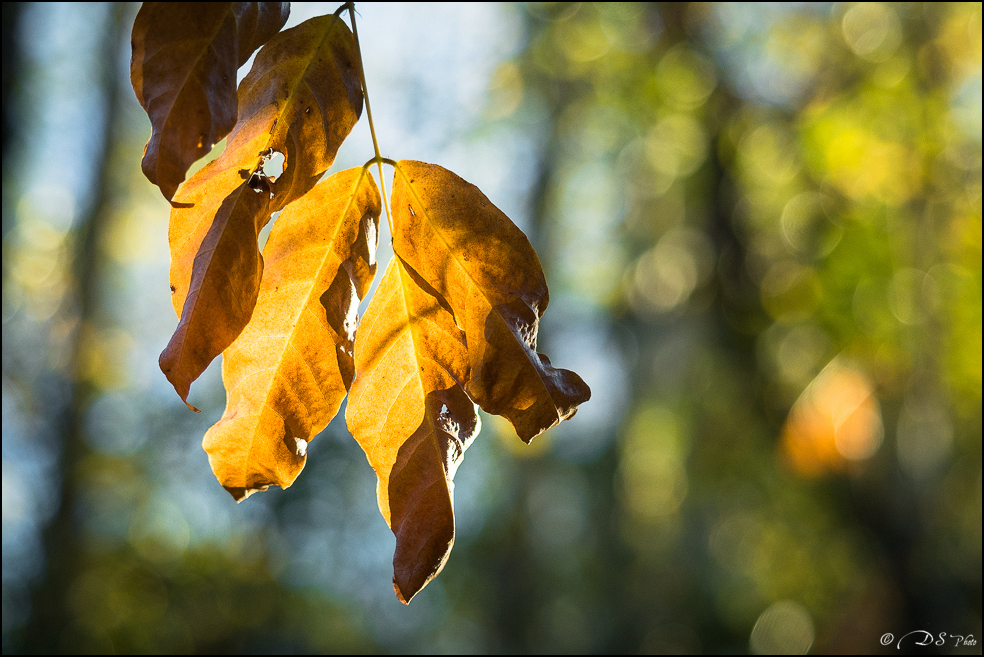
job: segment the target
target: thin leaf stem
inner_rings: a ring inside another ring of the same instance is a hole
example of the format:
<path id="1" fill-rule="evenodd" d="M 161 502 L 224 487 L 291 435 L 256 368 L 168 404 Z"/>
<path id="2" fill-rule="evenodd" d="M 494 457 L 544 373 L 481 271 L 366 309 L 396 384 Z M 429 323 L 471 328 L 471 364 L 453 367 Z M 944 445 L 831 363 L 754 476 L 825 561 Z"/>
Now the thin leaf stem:
<path id="1" fill-rule="evenodd" d="M 374 160 L 377 164 L 380 177 L 379 181 L 383 205 L 385 209 L 389 226 L 392 235 L 393 227 L 392 219 L 387 199 L 384 175 L 382 166 L 384 158 L 382 158 L 372 116 L 370 101 L 367 86 L 360 43 L 358 34 L 354 2 L 347 3 L 354 37 L 359 56 L 359 73 L 364 95 L 367 116 L 375 154 Z"/>
<path id="2" fill-rule="evenodd" d="M 389 158 L 381 157 L 373 157 L 364 164 L 361 168 L 368 168 L 375 164 L 380 163 L 389 165 L 395 168 L 397 167 L 397 162 Z"/>

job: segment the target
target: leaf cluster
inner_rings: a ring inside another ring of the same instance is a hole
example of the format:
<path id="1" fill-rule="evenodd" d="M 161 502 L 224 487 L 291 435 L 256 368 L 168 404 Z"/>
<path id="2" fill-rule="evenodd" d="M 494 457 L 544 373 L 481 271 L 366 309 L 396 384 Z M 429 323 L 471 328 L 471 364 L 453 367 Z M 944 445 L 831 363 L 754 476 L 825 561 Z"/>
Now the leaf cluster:
<path id="1" fill-rule="evenodd" d="M 220 353 L 227 396 L 225 414 L 205 433 L 204 446 L 218 481 L 239 501 L 272 485 L 288 488 L 305 465 L 307 444 L 327 426 L 349 394 L 346 422 L 377 474 L 379 509 L 397 537 L 393 587 L 406 603 L 443 568 L 454 540 L 453 477 L 462 455 L 481 428 L 477 408 L 507 418 L 525 442 L 574 413 L 591 391 L 576 373 L 556 368 L 536 348 L 538 322 L 548 304 L 547 284 L 537 256 L 525 235 L 475 187 L 439 165 L 385 159 L 379 152 L 365 165 L 322 178 L 368 103 L 352 4 L 284 31 L 289 3 L 144 3 L 136 18 L 132 38 L 131 78 L 137 97 L 151 119 L 152 131 L 142 162 L 143 171 L 172 204 L 169 231 L 171 300 L 180 323 L 160 357 L 160 367 L 186 404 L 192 383 Z M 393 167 L 389 214 L 394 253 L 363 318 L 356 311 L 375 277 L 378 222 L 386 202 L 382 163 Z M 186 180 L 188 168 L 225 137 L 224 153 Z M 258 49 L 252 69 L 236 89 L 236 70 Z M 258 233 L 279 212 L 261 254 Z M 270 162 L 282 159 L 283 172 L 270 174 Z M 379 185 L 368 167 L 379 165 Z M 352 29 L 339 15 L 348 8 Z"/>

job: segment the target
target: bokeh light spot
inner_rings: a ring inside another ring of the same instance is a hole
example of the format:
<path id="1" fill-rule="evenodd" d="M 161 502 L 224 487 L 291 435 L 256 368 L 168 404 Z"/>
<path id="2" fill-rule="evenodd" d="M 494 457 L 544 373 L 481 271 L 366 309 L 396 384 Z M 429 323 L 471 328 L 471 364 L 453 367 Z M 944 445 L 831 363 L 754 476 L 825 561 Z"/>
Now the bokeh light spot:
<path id="1" fill-rule="evenodd" d="M 834 359 L 806 388 L 789 413 L 782 435 L 782 449 L 795 470 L 804 476 L 815 476 L 826 472 L 842 470 L 851 461 L 862 461 L 871 457 L 881 445 L 884 433 L 879 405 L 869 379 L 859 371 Z"/>
<path id="2" fill-rule="evenodd" d="M 815 637 L 814 623 L 809 613 L 801 604 L 793 601 L 785 600 L 771 604 L 758 618 L 752 631 L 749 644 L 752 653 L 762 655 L 789 654 L 798 655 L 807 653 L 812 645 Z"/>
<path id="3" fill-rule="evenodd" d="M 901 26 L 897 16 L 890 6 L 877 2 L 863 2 L 855 5 L 846 12 L 842 20 L 842 29 L 845 41 L 855 54 L 871 61 L 880 62 L 885 60 L 893 54 L 901 42 Z"/>

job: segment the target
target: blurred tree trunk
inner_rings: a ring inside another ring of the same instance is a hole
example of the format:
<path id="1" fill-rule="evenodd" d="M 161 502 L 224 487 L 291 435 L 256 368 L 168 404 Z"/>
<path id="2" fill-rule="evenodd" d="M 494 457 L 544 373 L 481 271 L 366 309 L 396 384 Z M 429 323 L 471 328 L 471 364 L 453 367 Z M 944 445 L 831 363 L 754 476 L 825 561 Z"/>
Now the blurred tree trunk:
<path id="1" fill-rule="evenodd" d="M 17 40 L 18 29 L 21 23 L 22 3 L 4 2 L 2 10 L 2 108 L 3 113 L 2 146 L 4 155 L 6 155 L 12 124 L 11 107 L 9 103 L 11 92 L 20 73 L 21 61 Z"/>
<path id="2" fill-rule="evenodd" d="M 59 466 L 61 481 L 58 511 L 44 534 L 45 572 L 43 580 L 34 594 L 30 620 L 26 626 L 22 648 L 31 653 L 77 652 L 80 648 L 73 640 L 73 617 L 70 607 L 70 588 L 83 566 L 85 537 L 81 533 L 77 516 L 79 466 L 87 451 L 83 434 L 84 414 L 94 397 L 95 387 L 87 380 L 84 365 L 86 330 L 92 326 L 98 300 L 100 269 L 99 245 L 107 225 L 113 186 L 109 172 L 117 131 L 114 127 L 119 118 L 126 88 L 122 83 L 118 54 L 124 31 L 126 4 L 120 4 L 107 14 L 106 24 L 100 27 L 101 38 L 98 46 L 101 64 L 100 86 L 107 112 L 101 127 L 101 147 L 92 154 L 93 183 L 97 190 L 92 202 L 82 216 L 77 218 L 68 239 L 72 255 L 72 285 L 60 312 L 74 324 L 69 363 L 64 373 L 70 391 L 63 406 L 56 413 L 55 429 L 61 432 L 62 440 Z"/>
<path id="3" fill-rule="evenodd" d="M 10 138 L 13 131 L 13 124 L 14 118 L 10 101 L 12 94 L 16 88 L 18 79 L 22 74 L 22 63 L 17 41 L 17 37 L 21 21 L 23 7 L 22 3 L 10 2 L 4 2 L 2 9 L 2 145 L 3 162 L 11 162 L 8 158 L 8 148 L 11 142 Z M 10 214 L 5 206 L 3 214 L 2 227 L 2 234 L 6 236 L 8 227 L 11 223 Z"/>

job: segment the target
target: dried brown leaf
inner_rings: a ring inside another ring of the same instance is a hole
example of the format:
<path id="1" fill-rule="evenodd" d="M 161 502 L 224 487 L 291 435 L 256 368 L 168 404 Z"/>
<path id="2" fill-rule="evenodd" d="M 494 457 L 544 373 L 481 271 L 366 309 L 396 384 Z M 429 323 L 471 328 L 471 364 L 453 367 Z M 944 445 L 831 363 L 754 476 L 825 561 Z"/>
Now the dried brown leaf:
<path id="1" fill-rule="evenodd" d="M 367 292 L 375 272 L 376 232 L 381 205 L 375 183 L 364 169 L 355 168 L 332 175 L 282 212 L 264 249 L 266 267 L 252 319 L 242 333 L 224 353 L 223 378 L 229 397 L 224 415 L 205 435 L 204 446 L 217 479 L 238 500 L 274 484 L 287 489 L 304 466 L 307 445 L 334 417 L 354 377 L 353 346 L 359 300 Z"/>
<path id="2" fill-rule="evenodd" d="M 361 115 L 363 95 L 359 74 L 359 54 L 353 35 L 343 20 L 334 15 L 314 18 L 276 35 L 258 52 L 251 70 L 239 87 L 239 121 L 229 137 L 227 149 L 221 157 L 219 166 L 255 172 L 269 154 L 280 153 L 285 157 L 283 174 L 273 180 L 265 180 L 273 197 L 273 209 L 277 211 L 312 188 L 333 162 L 338 149 Z"/>
<path id="3" fill-rule="evenodd" d="M 537 434 L 576 413 L 577 406 L 590 398 L 590 389 L 576 373 L 552 367 L 547 357 L 536 352 L 538 322 L 548 304 L 547 285 L 537 256 L 525 235 L 475 187 L 441 166 L 403 160 L 397 164 L 392 201 L 394 251 L 424 279 L 446 303 L 466 335 L 470 369 L 465 391 L 484 411 L 508 418 L 521 438 L 528 442 Z"/>
<path id="4" fill-rule="evenodd" d="M 225 171 L 220 175 L 209 177 L 194 177 L 179 191 L 179 198 L 188 202 L 172 207 L 169 235 L 172 256 L 171 269 L 172 302 L 180 320 L 175 332 L 160 357 L 160 367 L 183 401 L 187 401 L 190 386 L 214 358 L 232 343 L 249 321 L 260 285 L 263 263 L 257 244 L 257 235 L 270 216 L 270 199 L 268 194 L 255 191 L 233 171 Z"/>
<path id="5" fill-rule="evenodd" d="M 228 134 L 237 121 L 236 72 L 253 52 L 282 28 L 289 16 L 289 3 L 273 2 L 172 3 L 146 2 L 138 11 L 132 31 L 131 81 L 138 100 L 148 113 L 152 126 L 152 135 L 145 148 L 142 169 L 149 180 L 159 186 L 164 196 L 170 200 L 192 164 L 211 150 L 212 146 Z"/>
<path id="6" fill-rule="evenodd" d="M 356 375 L 345 416 L 350 431 L 361 445 L 378 476 L 377 495 L 380 511 L 396 536 L 397 544 L 394 556 L 394 588 L 400 600 L 406 603 L 440 572 L 446 561 L 454 541 L 453 477 L 465 449 L 481 428 L 475 406 L 461 387 L 467 376 L 468 358 L 463 335 L 427 284 L 397 257 L 393 258 L 359 326 L 355 353 Z"/>

